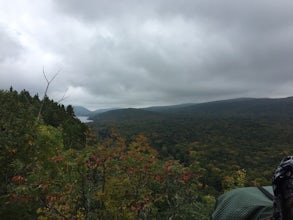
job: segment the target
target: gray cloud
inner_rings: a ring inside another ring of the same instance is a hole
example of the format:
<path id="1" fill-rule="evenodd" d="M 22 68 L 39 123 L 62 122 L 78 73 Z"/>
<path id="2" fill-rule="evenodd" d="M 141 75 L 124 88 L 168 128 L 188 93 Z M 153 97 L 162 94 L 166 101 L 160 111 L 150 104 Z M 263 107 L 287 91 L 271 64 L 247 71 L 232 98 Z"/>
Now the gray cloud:
<path id="1" fill-rule="evenodd" d="M 44 65 L 49 77 L 60 69 L 60 73 L 50 88 L 49 95 L 58 101 L 67 89 L 68 98 L 64 100 L 65 104 L 83 105 L 90 108 L 121 107 L 134 107 L 191 102 L 196 102 L 239 97 L 276 97 L 291 96 L 293 92 L 293 80 L 292 67 L 293 47 L 291 43 L 293 36 L 293 15 L 291 11 L 293 4 L 290 0 L 278 2 L 272 0 L 248 1 L 237 1 L 229 0 L 217 1 L 187 0 L 183 1 L 171 0 L 156 0 L 142 1 L 128 0 L 118 1 L 90 0 L 85 3 L 77 0 L 45 0 L 34 5 L 25 0 L 18 8 L 12 1 L 4 3 L 4 14 L 0 15 L 0 23 L 3 27 L 0 31 L 0 85 L 4 89 L 11 85 L 34 92 L 43 93 L 45 82 L 41 72 Z M 4 30 L 8 29 L 20 34 L 7 34 Z"/>
<path id="2" fill-rule="evenodd" d="M 6 30 L 4 26 L 3 28 L 0 23 L 0 49 L 1 47 L 0 54 L 0 62 L 4 62 L 10 59 L 14 60 L 17 59 L 23 50 L 22 46 L 17 42 L 17 39 L 9 34 L 8 30 Z"/>

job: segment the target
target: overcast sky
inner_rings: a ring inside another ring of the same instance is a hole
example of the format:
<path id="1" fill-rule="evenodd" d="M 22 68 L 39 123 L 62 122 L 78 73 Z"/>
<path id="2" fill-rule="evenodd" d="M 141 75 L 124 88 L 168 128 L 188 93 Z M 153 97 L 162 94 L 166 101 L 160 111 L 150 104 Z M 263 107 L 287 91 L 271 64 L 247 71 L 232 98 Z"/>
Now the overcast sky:
<path id="1" fill-rule="evenodd" d="M 7 89 L 11 86 L 18 91 L 27 90 L 33 95 L 38 94 L 42 96 L 46 86 L 46 81 L 43 75 L 43 67 L 49 80 L 59 71 L 49 89 L 48 96 L 57 101 L 65 95 L 64 104 L 81 105 L 91 109 L 115 107 L 139 107 L 201 102 L 243 97 L 287 97 L 293 95 L 293 0 L 161 0 L 89 0 L 85 1 L 75 0 L 0 0 L 0 89 Z"/>

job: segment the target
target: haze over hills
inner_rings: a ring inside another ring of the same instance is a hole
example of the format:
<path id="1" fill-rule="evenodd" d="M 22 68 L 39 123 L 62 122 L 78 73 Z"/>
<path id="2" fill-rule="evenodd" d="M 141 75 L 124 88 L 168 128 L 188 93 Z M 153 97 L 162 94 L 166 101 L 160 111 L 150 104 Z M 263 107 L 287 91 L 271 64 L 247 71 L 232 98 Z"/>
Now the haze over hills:
<path id="1" fill-rule="evenodd" d="M 82 106 L 73 106 L 75 114 L 78 116 L 90 116 L 103 113 L 109 111 L 114 109 L 99 109 L 92 111 Z"/>
<path id="2" fill-rule="evenodd" d="M 293 112 L 293 97 L 288 97 L 286 98 L 243 98 L 224 100 L 201 103 L 194 104 L 190 103 L 167 106 L 155 106 L 143 108 L 110 109 L 100 109 L 92 111 L 80 106 L 74 106 L 74 111 L 77 116 L 88 116 L 92 119 L 110 118 L 113 117 L 116 119 L 120 118 L 123 119 L 127 118 L 137 119 L 145 117 L 156 117 L 154 116 L 162 117 L 163 113 L 168 115 L 173 114 L 179 115 L 208 116 L 249 116 L 253 117 L 258 116 L 271 116 L 290 117 Z"/>
<path id="3" fill-rule="evenodd" d="M 92 111 L 91 111 L 86 108 L 82 106 L 73 106 L 75 114 L 75 115 L 80 116 L 88 116 L 92 114 Z"/>

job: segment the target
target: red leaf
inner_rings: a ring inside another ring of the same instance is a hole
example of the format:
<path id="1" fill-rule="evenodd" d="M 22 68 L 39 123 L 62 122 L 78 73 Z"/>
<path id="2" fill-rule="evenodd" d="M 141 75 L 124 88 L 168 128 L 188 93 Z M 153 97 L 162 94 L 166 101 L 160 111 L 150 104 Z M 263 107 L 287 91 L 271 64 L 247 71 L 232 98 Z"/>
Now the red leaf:
<path id="1" fill-rule="evenodd" d="M 191 175 L 186 173 L 182 175 L 184 176 L 181 178 L 185 181 L 188 181 L 190 179 Z"/>
<path id="2" fill-rule="evenodd" d="M 14 182 L 21 183 L 27 182 L 27 179 L 22 177 L 18 175 L 11 178 L 13 179 L 10 179 Z"/>

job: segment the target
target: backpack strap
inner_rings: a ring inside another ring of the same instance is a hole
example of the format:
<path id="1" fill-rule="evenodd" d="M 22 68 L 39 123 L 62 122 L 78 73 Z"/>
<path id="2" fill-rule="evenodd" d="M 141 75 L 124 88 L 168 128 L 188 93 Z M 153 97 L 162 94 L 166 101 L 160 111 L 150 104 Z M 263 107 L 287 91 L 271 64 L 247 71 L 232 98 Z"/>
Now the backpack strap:
<path id="1" fill-rule="evenodd" d="M 261 186 L 256 187 L 269 199 L 272 201 L 273 201 L 274 197 L 270 192 L 263 187 Z"/>

